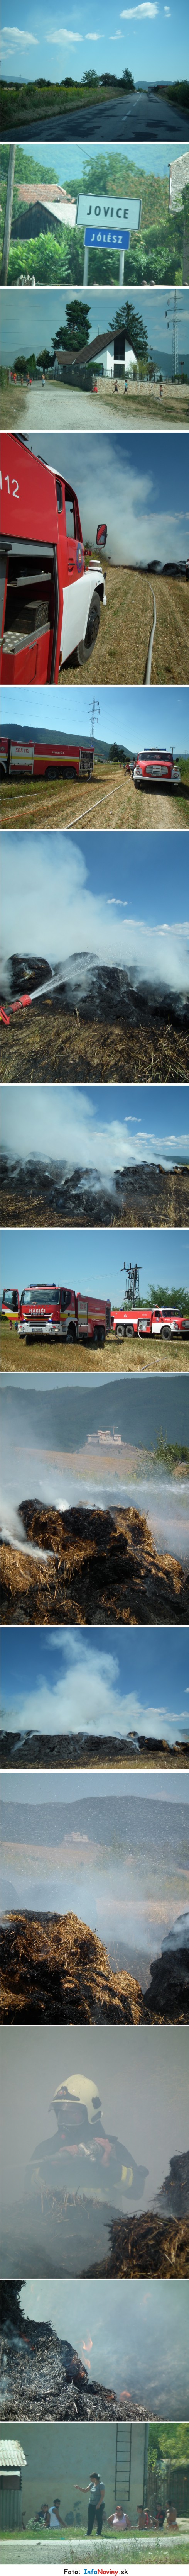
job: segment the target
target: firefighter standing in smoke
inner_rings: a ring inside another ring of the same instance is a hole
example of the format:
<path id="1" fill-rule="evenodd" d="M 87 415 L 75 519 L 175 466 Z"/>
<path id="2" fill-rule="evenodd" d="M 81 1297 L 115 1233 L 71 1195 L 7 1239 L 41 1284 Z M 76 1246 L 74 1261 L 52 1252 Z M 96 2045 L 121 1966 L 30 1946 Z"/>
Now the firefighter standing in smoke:
<path id="1" fill-rule="evenodd" d="M 26 2188 L 31 2187 L 31 2179 L 36 2189 L 41 2191 L 43 2187 L 60 2190 L 64 2193 L 86 2193 L 92 2198 L 112 2200 L 118 2193 L 119 2204 L 126 2205 L 130 2193 L 135 2200 L 141 2198 L 148 2169 L 136 2164 L 128 2146 L 119 2142 L 116 2135 L 107 2135 L 103 2126 L 101 2102 L 97 2087 L 90 2078 L 80 2073 L 68 2077 L 57 2089 L 50 2109 L 54 2108 L 57 2124 L 57 2136 L 43 2140 L 33 2154 L 30 2165 L 27 2169 Z"/>

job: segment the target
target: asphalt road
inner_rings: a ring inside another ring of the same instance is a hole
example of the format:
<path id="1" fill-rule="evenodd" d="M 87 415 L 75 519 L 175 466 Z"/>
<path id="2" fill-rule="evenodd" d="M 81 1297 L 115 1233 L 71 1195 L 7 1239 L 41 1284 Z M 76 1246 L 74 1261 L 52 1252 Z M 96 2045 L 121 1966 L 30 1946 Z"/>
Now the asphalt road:
<path id="1" fill-rule="evenodd" d="M 18 128 L 18 142 L 27 140 L 76 139 L 84 141 L 89 137 L 93 140 L 101 139 L 105 142 L 132 140 L 146 141 L 157 139 L 178 140 L 178 151 L 183 140 L 189 140 L 189 116 L 182 118 L 179 110 L 166 97 L 154 96 L 153 88 L 148 94 L 136 90 L 134 94 L 121 92 L 106 103 L 95 105 L 94 98 L 91 107 L 82 107 L 67 114 L 48 115 L 43 121 L 33 121 Z M 2 141 L 9 140 L 9 124 L 3 128 Z M 17 137 L 17 124 L 11 127 L 11 136 Z"/>

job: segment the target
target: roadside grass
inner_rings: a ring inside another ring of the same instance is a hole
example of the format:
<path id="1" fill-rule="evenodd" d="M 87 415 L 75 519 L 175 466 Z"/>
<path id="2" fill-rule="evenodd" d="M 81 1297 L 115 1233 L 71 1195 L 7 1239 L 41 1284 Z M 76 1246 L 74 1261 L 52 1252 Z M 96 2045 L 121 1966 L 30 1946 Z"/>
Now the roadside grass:
<path id="1" fill-rule="evenodd" d="M 153 601 L 150 575 L 131 567 L 105 564 L 107 606 L 101 617 L 97 640 L 93 655 L 93 669 L 94 685 L 114 685 L 116 676 L 117 685 L 144 685 L 148 647 L 153 619 Z M 153 686 L 170 683 L 186 685 L 189 678 L 189 585 L 180 579 L 175 585 L 173 580 L 154 576 L 157 621 L 153 647 L 151 681 Z M 88 664 L 74 669 L 74 685 L 80 689 L 88 686 Z M 70 687 L 70 670 L 64 667 L 59 677 L 59 685 Z"/>
<path id="2" fill-rule="evenodd" d="M 20 414 L 22 417 L 25 409 L 24 398 L 24 386 L 16 386 L 8 381 L 7 384 L 1 382 L 1 429 L 8 427 L 10 431 L 19 427 Z"/>
<path id="3" fill-rule="evenodd" d="M 8 1028 L 2 1027 L 1 1064 L 1 1085 L 23 1081 L 77 1083 L 86 1082 L 119 1084 L 128 1081 L 136 1084 L 143 1081 L 149 1085 L 165 1083 L 181 1085 L 188 1082 L 188 1031 L 170 1024 L 168 1020 L 161 1024 L 147 1020 L 134 1029 L 120 1023 L 102 1024 L 97 1020 L 86 1022 L 80 1014 L 70 1013 L 48 997 L 27 1010 L 11 1016 Z"/>
<path id="4" fill-rule="evenodd" d="M 119 763 L 95 761 L 94 775 L 90 782 L 61 779 L 41 780 L 9 779 L 1 783 L 1 816 L 2 828 L 34 828 L 51 829 L 67 826 L 74 829 L 76 823 L 88 830 L 97 828 L 100 816 L 100 828 L 138 830 L 188 829 L 189 815 L 189 756 L 181 760 L 177 746 L 178 761 L 181 773 L 181 790 L 177 793 L 135 791 L 131 778 Z M 68 717 L 68 739 L 69 735 L 69 716 L 72 729 L 71 697 Z M 51 710 L 49 706 L 49 737 L 50 733 Z M 74 671 L 74 684 L 78 675 Z M 35 703 L 34 699 L 34 725 L 35 721 Z"/>
<path id="5" fill-rule="evenodd" d="M 18 87 L 13 84 L 1 83 L 1 134 L 7 129 L 7 116 L 10 135 L 13 127 L 15 133 L 15 112 L 16 114 L 16 132 L 19 139 L 19 129 L 24 119 L 24 131 L 31 122 L 32 115 L 35 122 L 39 121 L 39 135 L 40 133 L 40 124 L 47 115 L 47 121 L 51 115 L 68 113 L 70 108 L 77 109 L 91 107 L 93 96 L 96 103 L 97 92 L 95 80 L 93 89 L 91 83 L 84 88 L 83 82 L 58 83 L 42 80 L 24 83 Z M 107 103 L 108 91 L 105 83 L 99 90 L 100 104 Z M 117 98 L 118 92 L 118 84 L 111 91 L 111 98 Z M 120 94 L 122 94 L 122 82 L 120 82 Z"/>
<path id="6" fill-rule="evenodd" d="M 102 379 L 98 374 L 98 360 L 97 363 L 98 398 L 106 408 L 106 403 L 111 401 L 112 410 L 118 417 L 118 410 L 123 411 L 124 417 L 124 427 L 129 413 L 129 406 L 133 408 L 133 417 L 136 413 L 136 427 L 140 428 L 142 424 L 142 413 L 147 410 L 149 422 L 157 428 L 162 421 L 166 426 L 173 422 L 175 429 L 177 424 L 185 426 L 189 415 L 189 385 L 183 387 L 181 382 L 164 384 L 161 398 L 158 385 L 151 386 L 142 381 L 135 384 L 128 379 L 127 396 L 125 396 L 124 383 L 118 378 L 118 396 L 115 391 L 115 382 L 112 378 Z"/>
<path id="7" fill-rule="evenodd" d="M 189 1367 L 189 1338 L 184 1344 L 180 1341 L 145 1340 L 144 1344 L 134 1338 L 118 1343 L 113 1334 L 107 1338 L 103 1351 L 83 1343 L 74 1345 L 42 1340 L 24 1343 L 20 1340 L 14 1328 L 11 1334 L 8 1324 L 1 1323 L 1 1372 L 18 1374 L 57 1373 L 91 1373 L 95 1369 L 95 1374 L 128 1373 L 134 1374 L 141 1370 L 159 1374 L 186 1373 Z"/>

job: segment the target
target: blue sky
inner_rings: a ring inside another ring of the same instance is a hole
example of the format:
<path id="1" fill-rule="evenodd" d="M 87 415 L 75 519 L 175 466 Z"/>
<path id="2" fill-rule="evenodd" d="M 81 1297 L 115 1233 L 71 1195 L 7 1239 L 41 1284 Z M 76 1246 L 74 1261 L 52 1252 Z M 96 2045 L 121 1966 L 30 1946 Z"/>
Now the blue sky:
<path id="1" fill-rule="evenodd" d="M 2 1149 L 27 1159 L 28 1154 L 33 1152 L 43 1158 L 50 1157 L 74 1167 L 76 1162 L 86 1169 L 105 1175 L 111 1184 L 115 1168 L 162 1158 L 169 1169 L 177 1156 L 188 1160 L 188 1091 L 186 1086 L 149 1087 L 128 1085 L 119 1087 L 107 1086 L 105 1092 L 100 1086 L 74 1087 L 57 1087 L 40 1085 L 40 1089 L 20 1085 L 1 1091 L 1 1129 Z"/>
<path id="2" fill-rule="evenodd" d="M 100 710 L 97 739 L 111 743 L 115 739 L 135 751 L 147 742 L 149 746 L 162 744 L 184 754 L 189 748 L 189 721 L 188 690 L 184 688 L 157 688 L 149 693 L 145 702 L 143 688 L 104 687 L 100 690 L 99 703 Z M 2 728 L 11 730 L 14 703 L 14 723 L 30 728 L 50 728 L 51 711 L 45 688 L 35 688 L 35 707 L 33 688 L 25 688 L 23 697 L 23 688 L 14 688 L 14 701 L 11 687 L 2 687 L 1 696 Z M 79 726 L 78 690 L 73 686 L 70 691 L 62 686 L 61 691 L 54 686 L 52 717 L 53 732 L 61 739 L 61 730 L 77 738 Z M 85 725 L 86 737 L 90 735 L 91 713 L 91 689 L 85 687 Z"/>
<path id="3" fill-rule="evenodd" d="M 188 842 L 186 833 L 158 834 L 158 871 L 157 868 L 157 834 L 144 835 L 141 866 L 141 833 L 135 834 L 133 867 L 133 834 L 44 832 L 27 835 L 27 866 L 26 870 L 24 832 L 3 833 L 1 843 L 1 951 L 3 961 L 8 960 L 10 952 L 33 954 L 34 924 L 35 917 L 35 951 L 39 958 L 44 955 L 44 922 L 47 966 L 70 963 L 68 970 L 74 995 L 77 986 L 79 1002 L 90 978 L 92 958 L 112 967 L 118 966 L 134 974 L 135 982 L 139 975 L 175 994 L 187 994 L 189 979 Z M 9 993 L 9 970 L 4 967 L 7 998 Z M 76 955 L 81 961 L 77 984 Z"/>
<path id="4" fill-rule="evenodd" d="M 41 454 L 45 461 L 68 479 L 78 496 L 84 543 L 88 538 L 95 546 L 98 520 L 107 520 L 107 554 L 117 563 L 145 563 L 156 556 L 162 561 L 188 554 L 189 544 L 188 442 L 178 430 L 176 437 L 147 432 L 129 433 L 98 434 L 98 440 L 89 432 L 57 436 L 55 432 L 40 438 L 37 432 L 29 443 L 34 454 Z M 35 345 L 37 329 L 36 317 L 37 307 L 31 294 L 29 327 L 28 306 L 29 290 L 20 294 L 20 328 L 17 310 L 17 290 L 13 290 L 13 324 L 12 355 L 15 356 L 15 332 L 17 351 L 23 347 L 24 323 L 23 303 L 25 299 L 28 340 L 28 348 Z M 56 302 L 58 328 L 61 319 L 60 292 L 46 291 L 46 298 L 39 294 L 40 313 L 38 346 L 46 344 L 55 328 L 55 312 Z M 7 290 L 8 328 L 12 290 Z M 2 321 L 2 363 L 4 355 L 4 334 Z"/>
<path id="5" fill-rule="evenodd" d="M 40 144 L 24 142 L 24 154 L 28 159 L 28 184 L 30 177 L 30 159 L 43 166 L 44 181 L 47 169 L 60 185 L 64 186 L 72 180 L 74 197 L 77 180 L 79 184 L 79 190 L 82 194 L 85 178 L 92 161 L 95 167 L 99 149 L 98 140 L 86 142 L 63 143 L 52 141 L 52 163 L 51 159 L 51 146 L 39 139 Z M 131 143 L 130 154 L 124 143 L 119 142 L 119 147 L 111 142 L 111 158 L 115 150 L 116 159 L 118 147 L 123 164 L 123 187 L 125 188 L 128 164 L 131 160 L 133 167 L 148 175 L 152 172 L 162 178 L 169 177 L 169 163 L 178 157 L 179 143 L 159 141 Z M 104 183 L 106 183 L 106 173 L 109 147 L 104 142 L 104 147 L 100 144 L 100 158 L 104 149 Z M 187 143 L 182 143 L 182 154 L 184 158 L 188 151 Z M 3 144 L 2 146 L 2 173 L 3 171 Z"/>
<path id="6" fill-rule="evenodd" d="M 67 1228 L 49 1230 L 1 1229 L 1 1294 L 5 1285 L 18 1287 L 20 1295 L 24 1285 L 40 1280 L 55 1281 L 59 1285 L 70 1285 L 84 1294 L 110 1296 L 111 1302 L 120 1305 L 126 1288 L 122 1264 L 138 1260 L 140 1276 L 140 1294 L 142 1300 L 149 1296 L 150 1282 L 161 1284 L 171 1294 L 172 1286 L 182 1286 L 189 1291 L 189 1248 L 188 1233 L 174 1230 L 155 1230 L 109 1229 L 95 1230 Z M 11 1353 L 14 1358 L 14 1342 Z"/>
<path id="7" fill-rule="evenodd" d="M 108 929 L 108 912 L 112 911 L 112 942 L 114 942 L 116 908 L 121 910 L 121 939 L 125 909 L 131 916 L 155 927 L 164 921 L 165 901 L 167 924 L 187 922 L 188 906 L 188 835 L 175 830 L 170 835 L 160 830 L 158 834 L 158 868 L 157 863 L 157 835 L 151 831 L 144 837 L 141 855 L 141 831 L 135 831 L 133 864 L 133 832 L 83 832 L 72 833 L 71 843 L 68 832 L 54 831 L 27 833 L 27 872 L 25 864 L 25 832 L 1 832 L 1 912 L 3 940 L 7 929 L 6 895 L 9 906 L 9 886 L 11 891 L 11 935 L 14 947 L 20 930 L 19 906 L 24 901 L 24 881 L 26 889 L 26 905 L 31 883 L 31 902 L 35 883 L 35 904 L 37 897 L 37 883 L 41 867 L 46 912 L 47 882 L 51 862 L 52 884 L 52 898 L 57 869 L 59 873 L 59 905 L 61 901 L 62 870 L 65 858 L 69 867 L 77 863 L 80 876 L 81 910 L 90 897 L 105 899 Z M 22 941 L 26 939 L 26 923 L 22 915 Z M 84 922 L 82 918 L 80 938 L 83 945 Z M 29 914 L 28 940 L 31 945 L 31 927 Z M 67 954 L 67 934 L 64 943 L 64 954 Z M 15 915 L 13 908 L 15 883 Z M 74 918 L 74 949 L 76 943 Z M 85 946 L 89 941 L 85 931 Z"/>
<path id="8" fill-rule="evenodd" d="M 64 26 L 59 0 L 53 21 L 42 0 L 38 9 L 37 0 L 33 0 L 31 29 L 30 0 L 22 0 L 19 12 L 19 27 L 15 28 L 14 9 L 9 1 L 9 22 L 2 21 L 2 70 L 10 78 L 18 77 L 35 80 L 43 74 L 48 80 L 59 81 L 69 73 L 78 80 L 92 67 L 101 74 L 108 68 L 119 77 L 128 63 L 135 81 L 186 78 L 188 69 L 187 20 L 187 0 L 180 0 L 179 16 L 176 0 L 133 0 L 133 5 L 122 8 L 119 1 L 116 23 L 113 0 L 104 0 L 101 23 L 98 6 L 95 27 L 88 28 L 87 0 L 83 0 L 82 18 L 79 13 L 78 0 L 74 0 L 70 22 Z"/>
<path id="9" fill-rule="evenodd" d="M 20 353 L 29 355 L 34 348 L 37 357 L 45 344 L 52 356 L 52 340 L 61 324 L 63 340 L 66 323 L 66 306 L 70 306 L 76 290 L 67 284 L 65 291 L 36 288 L 34 309 L 33 291 L 28 287 L 26 291 L 17 287 L 15 300 L 15 289 L 4 290 L 2 296 L 2 363 L 13 364 Z M 163 357 L 169 373 L 172 368 L 172 342 L 174 299 L 174 289 L 151 287 L 139 289 L 135 286 L 130 292 L 134 312 L 140 315 L 148 334 L 148 349 L 154 353 L 158 364 L 158 356 Z M 90 312 L 90 339 L 104 330 L 104 345 L 108 345 L 108 337 L 115 311 L 123 305 L 123 290 L 111 288 L 88 289 L 84 297 L 82 286 L 77 290 Z M 178 296 L 178 361 L 184 356 L 188 359 L 189 347 L 189 301 L 188 290 L 180 288 Z M 59 445 L 59 466 L 62 441 L 57 439 L 56 430 L 49 438 L 41 439 L 41 451 L 51 462 L 52 446 Z M 38 448 L 38 440 L 32 439 L 32 446 Z M 129 291 L 125 288 L 125 303 Z"/>

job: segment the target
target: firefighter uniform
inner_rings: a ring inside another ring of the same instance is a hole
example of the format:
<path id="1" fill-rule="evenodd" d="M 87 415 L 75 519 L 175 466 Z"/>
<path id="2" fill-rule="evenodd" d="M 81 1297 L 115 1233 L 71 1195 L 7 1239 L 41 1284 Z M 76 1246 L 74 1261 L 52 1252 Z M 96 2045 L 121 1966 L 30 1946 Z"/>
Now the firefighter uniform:
<path id="1" fill-rule="evenodd" d="M 103 2124 L 101 2103 L 96 2084 L 79 2073 L 70 2077 L 57 2088 L 51 2108 L 56 2112 L 57 2134 L 52 2138 L 42 2140 L 34 2152 L 26 2176 L 26 2189 L 30 2191 L 32 2183 L 35 2190 L 47 2189 L 80 2194 L 112 2202 L 117 2196 L 119 2206 L 141 2198 L 148 2168 L 137 2165 L 129 2146 L 119 2142 L 116 2135 L 106 2134 Z"/>

